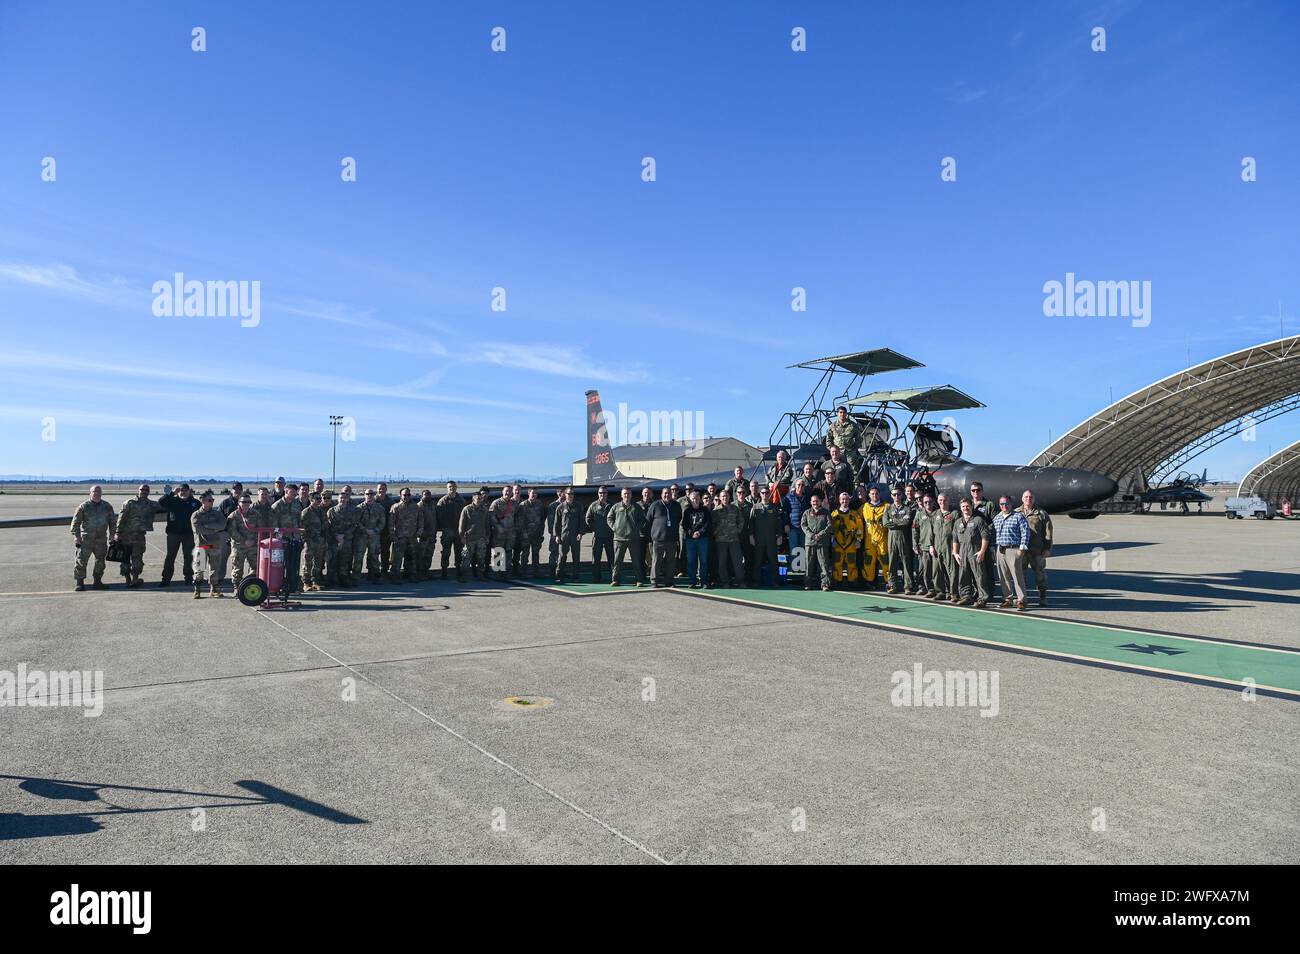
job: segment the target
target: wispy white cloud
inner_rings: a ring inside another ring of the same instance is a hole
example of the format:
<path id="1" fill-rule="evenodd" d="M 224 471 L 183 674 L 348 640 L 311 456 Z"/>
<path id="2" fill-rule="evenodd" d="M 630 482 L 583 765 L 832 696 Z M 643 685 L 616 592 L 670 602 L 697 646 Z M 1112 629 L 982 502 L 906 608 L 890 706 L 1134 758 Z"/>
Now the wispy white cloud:
<path id="1" fill-rule="evenodd" d="M 0 353 L 0 367 L 23 369 L 39 368 L 45 373 L 64 371 L 114 375 L 129 379 L 167 381 L 209 388 L 240 389 L 281 393 L 293 397 L 305 392 L 324 394 L 336 398 L 377 398 L 426 403 L 462 405 L 474 408 L 505 410 L 534 415 L 555 416 L 558 412 L 527 403 L 448 393 L 434 393 L 407 385 L 378 385 L 334 375 L 241 365 L 238 370 L 206 374 L 189 366 L 174 368 L 158 365 L 138 365 L 74 357 L 55 353 L 10 350 Z"/>
<path id="2" fill-rule="evenodd" d="M 565 377 L 614 383 L 645 381 L 649 378 L 648 372 L 640 365 L 614 365 L 598 364 L 577 347 L 537 344 L 505 344 L 484 347 L 475 360 L 500 366 Z"/>
<path id="3" fill-rule="evenodd" d="M 111 275 L 93 279 L 82 275 L 73 266 L 63 263 L 45 265 L 17 262 L 0 262 L 0 280 L 45 290 L 60 294 L 100 300 L 121 299 L 141 292 L 132 288 L 124 277 Z"/>

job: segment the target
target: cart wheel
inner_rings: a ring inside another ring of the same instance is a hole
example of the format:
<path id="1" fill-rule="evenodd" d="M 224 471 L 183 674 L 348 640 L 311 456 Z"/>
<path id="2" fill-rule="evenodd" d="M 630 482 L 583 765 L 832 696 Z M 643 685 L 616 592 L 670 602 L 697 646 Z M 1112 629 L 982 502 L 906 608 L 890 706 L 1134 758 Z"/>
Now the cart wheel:
<path id="1" fill-rule="evenodd" d="M 268 593 L 266 584 L 259 578 L 251 576 L 242 580 L 236 592 L 237 597 L 243 605 L 251 607 L 259 606 L 266 601 Z"/>

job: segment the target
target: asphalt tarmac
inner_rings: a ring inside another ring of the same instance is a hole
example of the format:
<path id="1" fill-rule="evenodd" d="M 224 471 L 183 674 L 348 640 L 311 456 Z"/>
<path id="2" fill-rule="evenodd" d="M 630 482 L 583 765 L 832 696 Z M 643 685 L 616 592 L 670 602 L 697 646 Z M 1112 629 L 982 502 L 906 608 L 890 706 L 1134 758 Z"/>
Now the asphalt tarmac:
<path id="1" fill-rule="evenodd" d="M 905 600 L 862 599 L 847 619 L 753 602 L 746 590 L 713 591 L 714 600 L 681 592 L 583 587 L 574 593 L 518 584 L 380 586 L 308 596 L 300 610 L 258 614 L 231 599 L 194 601 L 182 586 L 125 591 L 110 567 L 108 592 L 71 593 L 72 541 L 66 529 L 0 530 L 0 672 L 102 671 L 102 714 L 88 718 L 78 706 L 0 708 L 0 860 L 7 862 L 917 862 L 1297 862 L 1300 850 L 1300 701 L 1217 686 L 940 637 L 953 618 Z M 1057 521 L 1052 606 L 1030 616 L 1298 650 L 1300 523 L 1158 513 Z M 963 672 L 986 691 L 952 705 L 894 704 L 937 671 Z M 3 496 L 0 517 L 70 512 L 76 498 Z M 1028 628 L 1023 619 L 949 608 L 992 635 Z M 151 534 L 144 579 L 156 582 L 164 537 Z M 932 636 L 899 628 L 908 612 L 936 631 Z"/>

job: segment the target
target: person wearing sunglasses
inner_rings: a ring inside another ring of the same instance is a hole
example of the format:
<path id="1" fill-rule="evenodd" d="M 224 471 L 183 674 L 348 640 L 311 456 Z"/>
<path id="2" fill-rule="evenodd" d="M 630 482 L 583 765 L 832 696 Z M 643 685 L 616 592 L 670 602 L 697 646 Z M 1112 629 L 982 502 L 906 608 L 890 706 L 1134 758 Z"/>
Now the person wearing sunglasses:
<path id="1" fill-rule="evenodd" d="M 993 522 L 998 571 L 1003 593 L 1002 608 L 1009 608 L 1014 604 L 1018 612 L 1026 612 L 1026 594 L 1024 570 L 1030 535 L 1028 523 L 1023 513 L 1013 509 L 1013 504 L 1010 496 L 1002 495 L 999 500 L 999 511 Z"/>

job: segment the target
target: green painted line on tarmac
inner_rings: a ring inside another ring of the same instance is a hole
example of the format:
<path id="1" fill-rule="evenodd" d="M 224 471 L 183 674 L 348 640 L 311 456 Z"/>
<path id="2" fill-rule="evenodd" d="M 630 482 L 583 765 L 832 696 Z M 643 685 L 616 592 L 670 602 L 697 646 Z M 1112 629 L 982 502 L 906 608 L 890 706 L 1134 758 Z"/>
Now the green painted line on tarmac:
<path id="1" fill-rule="evenodd" d="M 1054 619 L 1004 610 L 976 610 L 928 602 L 863 593 L 808 591 L 782 588 L 773 590 L 684 591 L 687 595 L 810 614 L 995 647 L 1021 651 L 1152 674 L 1166 675 L 1242 688 L 1250 678 L 1257 689 L 1300 698 L 1300 650 L 1252 646 L 1186 636 L 1156 634 L 1096 624 Z"/>
<path id="2" fill-rule="evenodd" d="M 1241 688 L 1251 678 L 1258 690 L 1300 698 L 1300 649 L 1248 645 L 1181 635 L 1163 634 L 1003 610 L 982 610 L 870 593 L 805 591 L 800 588 L 760 589 L 693 590 L 677 587 L 667 590 L 589 583 L 532 583 L 538 587 L 574 596 L 594 596 L 633 592 L 672 592 L 714 600 L 788 611 L 998 648 L 1117 668 L 1140 673 L 1170 676 Z"/>

